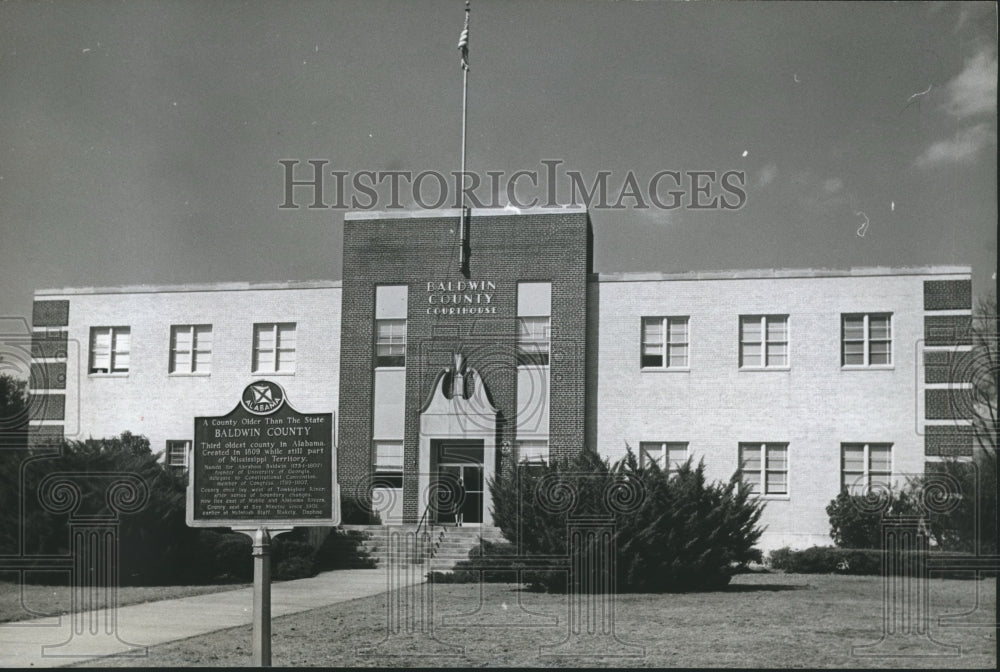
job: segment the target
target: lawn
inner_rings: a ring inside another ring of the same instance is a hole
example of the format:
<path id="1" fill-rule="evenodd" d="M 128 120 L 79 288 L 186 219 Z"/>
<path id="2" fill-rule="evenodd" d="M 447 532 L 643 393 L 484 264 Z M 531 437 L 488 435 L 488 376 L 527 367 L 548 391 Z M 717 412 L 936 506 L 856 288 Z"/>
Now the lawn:
<path id="1" fill-rule="evenodd" d="M 852 657 L 851 647 L 878 641 L 882 632 L 882 583 L 879 577 L 779 574 L 738 575 L 727 591 L 673 595 L 621 594 L 614 601 L 616 638 L 585 634 L 555 651 L 547 648 L 567 639 L 567 596 L 530 593 L 513 584 L 452 584 L 432 586 L 434 640 L 420 632 L 387 637 L 386 593 L 273 620 L 273 665 L 282 666 L 466 667 L 471 666 L 742 667 L 838 667 L 995 668 L 996 631 L 988 627 L 943 627 L 936 621 L 939 615 L 972 611 L 978 595 L 980 606 L 974 617 L 987 620 L 995 613 L 996 580 L 968 581 L 933 579 L 929 582 L 931 634 L 939 642 L 960 647 L 958 657 L 922 657 L 921 641 L 912 640 L 892 649 L 903 657 Z M 252 630 L 246 625 L 152 648 L 145 659 L 100 659 L 84 665 L 113 666 L 249 666 Z M 546 655 L 569 652 L 569 657 Z"/>
<path id="2" fill-rule="evenodd" d="M 0 623 L 70 613 L 71 593 L 68 585 L 45 586 L 41 585 L 20 585 L 12 582 L 0 581 Z M 253 584 L 227 584 L 223 585 L 123 587 L 118 589 L 118 600 L 120 606 L 209 593 L 221 592 L 246 587 Z"/>

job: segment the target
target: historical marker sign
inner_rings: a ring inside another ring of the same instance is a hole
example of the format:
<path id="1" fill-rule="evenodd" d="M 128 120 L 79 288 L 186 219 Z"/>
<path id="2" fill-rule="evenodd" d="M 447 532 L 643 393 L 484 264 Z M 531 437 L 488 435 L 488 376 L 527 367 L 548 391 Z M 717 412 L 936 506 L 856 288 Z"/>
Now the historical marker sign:
<path id="1" fill-rule="evenodd" d="M 314 525 L 337 525 L 340 521 L 339 494 L 335 478 L 336 463 L 332 442 L 332 413 L 299 413 L 290 406 L 281 387 L 272 381 L 261 380 L 246 386 L 236 408 L 225 416 L 195 418 L 194 443 L 190 462 L 187 515 L 188 525 L 196 527 L 263 527 L 273 528 Z"/>

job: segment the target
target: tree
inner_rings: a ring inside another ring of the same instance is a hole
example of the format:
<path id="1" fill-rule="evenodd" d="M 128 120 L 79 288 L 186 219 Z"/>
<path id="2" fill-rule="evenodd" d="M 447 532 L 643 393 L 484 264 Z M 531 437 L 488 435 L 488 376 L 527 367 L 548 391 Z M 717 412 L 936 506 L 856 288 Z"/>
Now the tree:
<path id="1" fill-rule="evenodd" d="M 27 382 L 5 373 L 0 375 L 0 553 L 16 553 L 18 534 L 20 527 L 17 513 L 20 488 L 19 480 L 20 466 L 27 454 L 26 445 L 26 433 L 28 413 Z"/>
<path id="2" fill-rule="evenodd" d="M 12 448 L 24 448 L 26 444 L 26 434 L 28 422 L 28 412 L 27 381 L 16 378 L 8 373 L 0 374 L 0 450 Z"/>
<path id="3" fill-rule="evenodd" d="M 993 294 L 978 300 L 973 314 L 972 329 L 973 353 L 969 370 L 968 381 L 973 385 L 970 392 L 973 412 L 973 424 L 978 452 L 995 470 L 998 435 L 1000 431 L 1000 415 L 998 415 L 998 375 L 1000 375 L 1000 347 L 998 347 L 998 326 L 997 299 Z"/>

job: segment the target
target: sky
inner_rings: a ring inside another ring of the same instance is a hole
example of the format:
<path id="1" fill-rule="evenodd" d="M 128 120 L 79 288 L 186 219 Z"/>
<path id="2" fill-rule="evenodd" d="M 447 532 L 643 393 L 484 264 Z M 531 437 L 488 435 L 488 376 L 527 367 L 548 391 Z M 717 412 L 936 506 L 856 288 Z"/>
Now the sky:
<path id="1" fill-rule="evenodd" d="M 630 171 L 642 185 L 660 171 L 738 171 L 746 197 L 740 208 L 640 208 L 629 198 L 621 209 L 591 208 L 597 272 L 969 264 L 976 296 L 995 287 L 997 236 L 997 10 L 993 3 L 783 3 L 473 0 L 471 12 L 467 167 L 487 181 L 486 171 L 543 171 L 542 161 L 559 161 L 560 198 L 569 198 L 567 171 L 577 171 L 588 185 L 606 170 L 613 201 Z M 298 208 L 285 208 L 283 159 L 300 161 L 297 179 L 309 178 L 308 160 L 327 161 L 327 171 L 454 171 L 460 167 L 462 71 L 456 46 L 465 13 L 462 0 L 297 2 L 253 0 L 60 1 L 0 3 L 0 326 L 7 330 L 31 314 L 32 291 L 40 288 L 201 282 L 339 279 L 343 208 L 308 209 L 309 193 L 295 191 Z M 543 193 L 522 181 L 516 195 L 523 201 Z"/>

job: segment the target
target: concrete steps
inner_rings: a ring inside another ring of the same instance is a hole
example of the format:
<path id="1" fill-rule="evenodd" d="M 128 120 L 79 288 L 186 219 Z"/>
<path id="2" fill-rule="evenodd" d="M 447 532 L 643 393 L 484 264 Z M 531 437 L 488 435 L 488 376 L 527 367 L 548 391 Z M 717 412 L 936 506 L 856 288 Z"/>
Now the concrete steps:
<path id="1" fill-rule="evenodd" d="M 388 539 L 390 534 L 400 533 L 404 535 L 401 541 L 406 539 L 405 534 L 416 532 L 417 524 L 387 526 L 375 525 L 344 525 L 344 529 L 357 530 L 363 533 L 365 538 L 362 544 L 366 552 L 382 566 L 389 560 L 400 563 L 425 565 L 431 570 L 447 571 L 454 567 L 457 562 L 468 559 L 469 552 L 483 539 L 493 542 L 504 540 L 499 528 L 489 526 L 467 526 L 459 527 L 444 525 L 435 525 L 423 528 L 421 534 L 427 533 L 421 543 L 406 545 L 405 542 L 393 549 L 393 558 L 389 557 Z"/>

